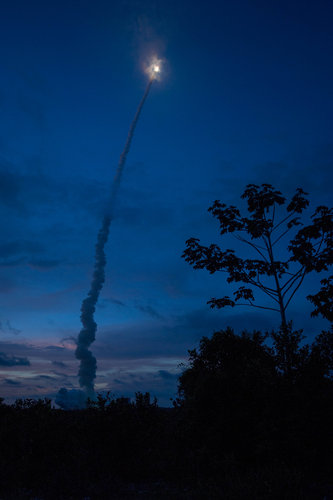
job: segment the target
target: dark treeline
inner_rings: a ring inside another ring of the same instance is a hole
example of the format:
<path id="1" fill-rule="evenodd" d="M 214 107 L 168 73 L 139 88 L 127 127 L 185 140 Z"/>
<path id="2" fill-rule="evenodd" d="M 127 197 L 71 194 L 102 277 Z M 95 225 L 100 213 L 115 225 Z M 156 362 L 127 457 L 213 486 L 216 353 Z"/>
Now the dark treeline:
<path id="1" fill-rule="evenodd" d="M 333 337 L 332 332 L 322 332 L 311 345 L 301 345 L 301 332 L 293 332 L 290 324 L 288 332 L 282 330 L 272 334 L 272 347 L 268 347 L 265 336 L 258 332 L 237 335 L 230 329 L 216 333 L 210 338 L 203 338 L 198 349 L 190 351 L 189 363 L 179 379 L 179 395 L 172 408 L 159 408 L 156 401 L 152 401 L 149 394 L 137 393 L 135 401 L 101 395 L 85 409 L 68 411 L 53 408 L 50 400 L 18 400 L 12 405 L 0 404 L 0 426 L 0 498 L 46 498 L 244 498 L 280 499 L 285 498 L 332 498 L 333 490 L 332 471 L 333 437 Z"/>

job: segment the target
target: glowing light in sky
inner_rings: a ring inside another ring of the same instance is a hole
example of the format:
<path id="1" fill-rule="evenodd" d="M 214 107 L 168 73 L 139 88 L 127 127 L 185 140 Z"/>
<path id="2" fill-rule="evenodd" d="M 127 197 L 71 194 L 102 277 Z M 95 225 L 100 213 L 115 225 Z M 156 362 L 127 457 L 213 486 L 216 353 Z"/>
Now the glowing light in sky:
<path id="1" fill-rule="evenodd" d="M 145 65 L 144 69 L 151 79 L 160 79 L 162 66 L 163 61 L 156 56 L 152 56 L 149 60 Z"/>

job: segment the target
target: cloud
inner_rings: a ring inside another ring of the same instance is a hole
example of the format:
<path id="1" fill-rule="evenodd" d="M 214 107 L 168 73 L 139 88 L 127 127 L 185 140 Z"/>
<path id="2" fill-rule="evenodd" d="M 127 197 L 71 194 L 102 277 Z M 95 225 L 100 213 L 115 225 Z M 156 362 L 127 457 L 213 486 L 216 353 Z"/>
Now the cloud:
<path id="1" fill-rule="evenodd" d="M 10 215 L 23 215 L 26 220 L 27 215 L 34 211 L 34 206 L 43 201 L 49 205 L 54 196 L 54 192 L 50 188 L 51 181 L 46 177 L 37 172 L 30 171 L 27 173 L 12 163 L 2 159 L 0 161 L 0 205 L 10 209 Z"/>
<path id="2" fill-rule="evenodd" d="M 253 181 L 258 183 L 267 182 L 272 184 L 277 188 L 281 190 L 284 195 L 292 195 L 297 187 L 301 187 L 309 193 L 309 199 L 313 201 L 317 204 L 321 203 L 330 204 L 331 196 L 330 187 L 333 181 L 333 144 L 325 144 L 306 154 L 302 152 L 296 154 L 294 160 L 290 162 L 270 161 L 260 164 L 255 167 L 253 172 L 257 179 Z"/>
<path id="3" fill-rule="evenodd" d="M 15 287 L 16 286 L 16 282 L 10 277 L 2 275 L 0 281 L 0 293 L 7 294 L 12 291 Z"/>
<path id="4" fill-rule="evenodd" d="M 52 259 L 46 260 L 48 259 L 37 259 L 29 261 L 29 265 L 33 268 L 42 270 L 46 270 L 51 269 L 57 267 L 63 263 L 61 260 Z"/>
<path id="5" fill-rule="evenodd" d="M 4 366 L 8 367 L 15 366 L 30 366 L 30 361 L 25 357 L 19 357 L 8 355 L 2 352 L 0 352 L 0 366 Z"/>
<path id="6" fill-rule="evenodd" d="M 124 308 L 122 307 L 126 307 L 126 304 L 123 302 L 117 299 L 111 298 L 103 298 L 97 303 L 96 307 L 97 307 L 100 309 L 105 309 L 107 308 L 109 304 L 115 305 Z"/>
<path id="7" fill-rule="evenodd" d="M 163 319 L 163 316 L 151 306 L 150 305 L 142 306 L 144 305 L 140 305 L 136 307 L 138 308 L 137 309 L 153 318 L 158 319 Z"/>
<path id="8" fill-rule="evenodd" d="M 114 379 L 113 382 L 116 384 L 122 385 L 126 383 L 118 379 Z"/>
<path id="9" fill-rule="evenodd" d="M 159 370 L 158 372 L 158 376 L 165 380 L 173 380 L 179 376 L 178 374 L 174 374 L 166 370 Z"/>
<path id="10" fill-rule="evenodd" d="M 52 361 L 52 365 L 53 365 L 60 368 L 66 368 L 67 366 L 64 362 L 58 361 Z"/>
<path id="11" fill-rule="evenodd" d="M 49 368 L 51 368 L 51 362 L 54 367 L 59 367 L 63 368 L 62 364 L 66 364 L 68 369 L 71 370 L 71 361 L 74 361 L 73 352 L 65 347 L 60 347 L 56 345 L 45 345 L 44 343 L 30 344 L 24 341 L 20 342 L 0 341 L 0 350 L 2 354 L 0 360 L 0 364 L 4 366 L 9 366 L 8 363 L 13 362 L 10 366 L 14 366 L 18 364 L 26 364 L 27 360 L 34 359 L 34 370 L 39 370 L 42 374 L 45 369 L 45 362 L 49 363 Z M 15 352 L 15 356 L 10 355 Z M 56 365 L 52 363 L 56 361 Z M 1 363 L 1 359 L 4 361 Z"/>
<path id="12" fill-rule="evenodd" d="M 16 208 L 22 204 L 19 202 L 20 186 L 20 178 L 22 177 L 8 170 L 12 166 L 2 160 L 2 164 L 0 164 L 0 205 L 8 206 L 12 208 Z"/>
<path id="13" fill-rule="evenodd" d="M 152 193 L 149 191 L 142 193 L 133 192 L 127 185 L 123 190 L 124 192 L 122 197 L 121 197 L 115 211 L 115 216 L 117 223 L 123 226 L 127 226 L 133 229 L 141 229 L 147 226 L 149 224 L 150 229 L 158 229 L 162 226 L 167 227 L 172 227 L 176 222 L 176 211 L 174 207 L 170 206 L 162 206 L 152 198 Z"/>
<path id="14" fill-rule="evenodd" d="M 104 327 L 97 340 L 95 350 L 98 359 L 107 357 L 121 359 L 151 359 L 161 357 L 177 357 L 182 358 L 193 345 L 197 341 L 204 335 L 210 335 L 217 329 L 221 328 L 221 315 L 217 314 L 209 310 L 208 305 L 206 309 L 202 309 L 193 311 L 187 314 L 175 316 L 171 319 L 167 321 L 160 321 L 159 319 L 148 321 L 136 322 L 127 326 L 116 326 Z"/>
<path id="15" fill-rule="evenodd" d="M 125 303 L 117 299 L 112 297 L 107 297 L 109 298 L 103 298 L 99 304 L 99 307 L 103 308 L 104 306 L 105 308 L 105 303 L 109 303 L 107 302 L 123 307 L 127 306 L 126 305 Z"/>
<path id="16" fill-rule="evenodd" d="M 4 322 L 0 321 L 0 331 L 6 334 L 8 333 L 11 334 L 18 335 L 22 331 L 18 329 L 13 327 L 10 322 L 9 320 L 5 320 Z"/>
<path id="17" fill-rule="evenodd" d="M 53 345 L 48 345 L 50 346 L 46 346 L 45 349 L 53 351 L 63 352 L 65 349 L 65 347 L 61 347 Z M 64 339 L 60 342 L 63 342 L 63 340 L 67 340 L 68 339 Z"/>
<path id="18" fill-rule="evenodd" d="M 58 378 L 60 378 L 64 380 L 68 380 L 68 379 L 72 378 L 76 380 L 77 379 L 77 375 L 69 375 L 63 372 L 55 371 L 57 370 L 52 370 L 51 373 L 52 373 Z"/>
<path id="19" fill-rule="evenodd" d="M 31 253 L 38 253 L 43 251 L 43 246 L 39 243 L 33 240 L 16 240 L 0 244 L 0 257 L 5 258 L 12 257 L 26 252 Z"/>
<path id="20" fill-rule="evenodd" d="M 64 178 L 54 177 L 42 173 L 39 165 L 43 161 L 43 172 L 46 168 L 45 161 L 38 157 L 27 158 L 25 167 L 19 166 L 0 157 L 0 206 L 6 209 L 9 217 L 23 216 L 25 220 L 25 229 L 31 216 L 41 213 L 41 205 L 43 208 L 43 212 L 53 219 L 62 217 L 64 210 L 69 216 L 73 212 L 84 210 L 96 218 L 100 216 L 103 206 L 102 200 L 107 198 L 107 186 L 99 181 L 91 179 Z M 67 218 L 71 222 L 71 217 Z"/>
<path id="21" fill-rule="evenodd" d="M 23 257 L 20 258 L 7 260 L 0 262 L 0 267 L 5 268 L 11 267 L 15 267 L 19 266 L 25 262 L 25 258 Z"/>
<path id="22" fill-rule="evenodd" d="M 104 360 L 112 364 L 113 360 L 127 360 L 137 360 L 138 364 L 143 364 L 143 359 L 148 364 L 159 358 L 178 359 L 180 363 L 188 354 L 188 350 L 196 346 L 203 336 L 211 336 L 214 332 L 232 326 L 237 334 L 246 329 L 251 330 L 258 329 L 263 331 L 272 329 L 278 322 L 278 316 L 275 321 L 269 314 L 259 313 L 255 311 L 242 311 L 212 310 L 207 306 L 183 314 L 175 315 L 167 320 L 162 321 L 155 319 L 138 322 L 126 325 L 111 325 L 102 328 L 95 343 L 94 352 L 99 364 Z"/>
<path id="23" fill-rule="evenodd" d="M 68 336 L 61 339 L 60 342 L 64 347 L 62 348 L 65 349 L 66 347 L 67 342 L 70 345 L 75 345 L 76 347 L 77 341 L 76 337 L 72 336 Z M 50 346 L 50 348 L 52 347 L 54 346 Z"/>
<path id="24" fill-rule="evenodd" d="M 44 112 L 42 105 L 36 100 L 32 98 L 25 95 L 19 95 L 18 99 L 18 103 L 20 108 L 31 120 L 38 128 L 42 129 L 45 121 Z"/>
<path id="25" fill-rule="evenodd" d="M 9 385 L 21 386 L 22 384 L 21 382 L 11 379 L 6 378 L 5 380 L 4 378 L 4 382 Z"/>

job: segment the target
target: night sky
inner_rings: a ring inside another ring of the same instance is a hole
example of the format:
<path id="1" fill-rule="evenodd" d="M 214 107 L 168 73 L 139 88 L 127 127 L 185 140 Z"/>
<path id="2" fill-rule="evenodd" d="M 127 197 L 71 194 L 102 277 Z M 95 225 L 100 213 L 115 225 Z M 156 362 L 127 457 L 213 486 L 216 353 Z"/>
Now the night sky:
<path id="1" fill-rule="evenodd" d="M 154 82 L 143 111 L 127 161 L 107 247 L 106 282 L 96 311 L 97 339 L 91 348 L 98 361 L 96 390 L 132 397 L 135 391 L 150 391 L 165 406 L 175 394 L 180 365 L 201 337 L 229 325 L 239 333 L 243 328 L 269 330 L 279 325 L 279 314 L 242 308 L 214 311 L 206 303 L 211 297 L 231 294 L 224 275 L 210 275 L 204 271 L 194 271 L 181 257 L 188 237 L 199 237 L 204 245 L 213 242 L 223 245 L 216 222 L 206 210 L 217 199 L 236 206 L 247 183 L 271 183 L 289 197 L 298 186 L 310 193 L 311 209 L 321 204 L 331 205 L 333 150 L 332 134 L 333 82 L 332 58 L 333 38 L 333 7 L 330 1 L 158 1 L 15 1 L 3 2 L 0 14 L 0 209 L 1 221 L 0 264 L 0 395 L 10 401 L 18 397 L 54 397 L 60 387 L 77 388 L 78 361 L 74 358 L 75 340 L 80 329 L 80 305 L 88 290 L 92 273 L 95 241 L 115 170 L 133 117 L 148 81 L 141 67 L 153 52 L 165 60 L 161 82 Z M 309 340 L 329 325 L 323 319 L 310 319 L 311 305 L 304 297 L 318 290 L 319 276 L 309 277 L 287 312 L 296 328 L 303 328 Z"/>

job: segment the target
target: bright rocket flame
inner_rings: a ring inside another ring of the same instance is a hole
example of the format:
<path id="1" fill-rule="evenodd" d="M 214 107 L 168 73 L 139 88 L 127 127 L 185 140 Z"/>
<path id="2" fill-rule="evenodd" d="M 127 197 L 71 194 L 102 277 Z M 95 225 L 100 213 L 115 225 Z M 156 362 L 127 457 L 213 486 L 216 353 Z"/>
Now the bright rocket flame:
<path id="1" fill-rule="evenodd" d="M 149 75 L 150 79 L 154 80 L 155 79 L 159 79 L 161 74 L 162 61 L 163 60 L 156 57 L 158 56 L 153 56 L 148 62 L 145 66 L 145 72 Z"/>

